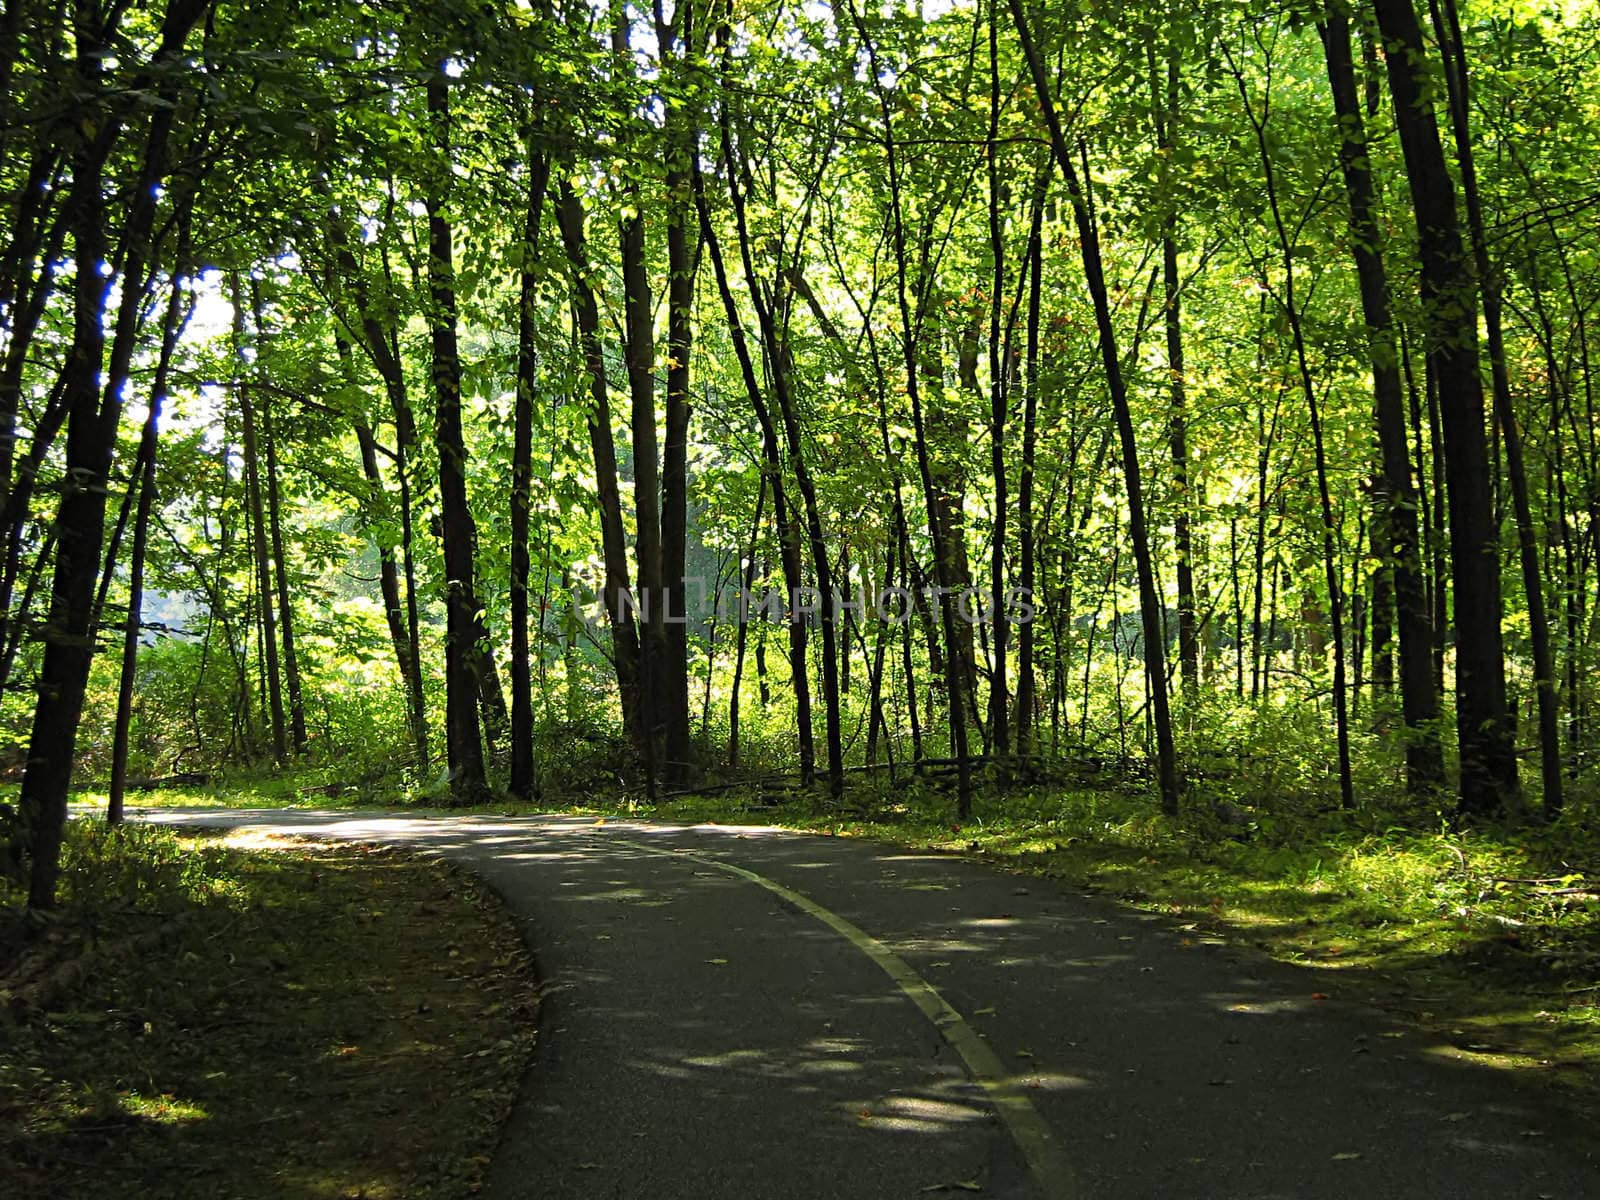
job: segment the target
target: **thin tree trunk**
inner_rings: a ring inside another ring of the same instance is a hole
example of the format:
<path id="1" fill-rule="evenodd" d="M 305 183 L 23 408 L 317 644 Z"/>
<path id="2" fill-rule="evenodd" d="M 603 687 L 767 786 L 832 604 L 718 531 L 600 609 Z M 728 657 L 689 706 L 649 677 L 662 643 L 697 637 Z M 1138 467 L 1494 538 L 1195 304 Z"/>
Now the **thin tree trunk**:
<path id="1" fill-rule="evenodd" d="M 404 604 L 400 594 L 399 574 L 394 547 L 379 533 L 387 503 L 382 476 L 378 461 L 376 439 L 367 423 L 358 420 L 353 423 L 367 488 L 365 507 L 369 514 L 367 522 L 377 543 L 380 591 L 383 601 L 387 626 L 400 675 L 408 696 L 407 713 L 408 732 L 415 748 L 418 739 L 414 710 L 409 702 L 409 684 L 414 668 L 411 658 L 411 644 L 407 635 Z"/>
<path id="2" fill-rule="evenodd" d="M 432 379 L 436 404 L 435 446 L 439 462 L 438 480 L 446 578 L 446 736 L 452 801 L 459 804 L 482 803 L 489 798 L 479 722 L 479 623 L 474 582 L 476 531 L 468 500 L 466 480 L 466 452 L 462 427 L 461 374 L 457 343 L 457 315 L 451 222 L 445 212 L 445 198 L 436 187 L 426 197 L 429 251 L 427 276 L 431 306 Z M 446 77 L 442 68 L 435 66 L 426 82 L 427 111 L 434 128 L 441 172 L 450 159 L 449 110 Z"/>
<path id="3" fill-rule="evenodd" d="M 248 363 L 245 354 L 245 311 L 238 272 L 230 275 L 230 295 L 233 311 L 233 355 L 237 374 L 234 387 L 241 418 L 248 513 L 251 528 L 252 552 L 260 629 L 260 658 L 270 719 L 274 763 L 281 766 L 288 755 L 277 636 L 277 618 L 261 477 L 262 456 Z"/>
<path id="4" fill-rule="evenodd" d="M 700 251 L 699 227 L 689 189 L 689 165 L 697 143 L 694 116 L 673 99 L 668 106 L 667 164 L 665 173 L 668 280 L 666 403 L 661 476 L 661 540 L 662 602 L 666 624 L 660 669 L 665 777 L 670 786 L 683 786 L 691 776 L 693 753 L 688 715 L 689 665 L 686 565 L 687 543 L 687 453 L 690 418 L 690 365 L 693 342 L 693 310 Z M 674 27 L 668 27 L 657 13 L 658 43 L 664 50 L 677 38 L 680 51 L 677 70 L 687 71 L 686 61 L 701 50 L 703 40 L 694 23 L 695 4 L 685 2 L 674 11 Z"/>
<path id="5" fill-rule="evenodd" d="M 427 769 L 430 758 L 427 705 L 422 669 L 419 602 L 416 576 L 412 473 L 419 458 L 418 437 L 398 344 L 393 328 L 380 321 L 357 262 L 336 219 L 329 219 L 328 233 L 340 282 L 348 283 L 355 303 L 362 344 L 382 380 L 395 428 L 395 468 L 399 483 L 398 511 L 400 520 L 399 567 L 406 581 L 402 630 L 408 647 L 405 654 L 397 653 L 407 691 L 408 715 L 418 771 Z M 373 459 L 373 469 L 366 472 L 369 482 L 375 487 L 374 500 L 382 499 L 382 485 Z"/>
<path id="6" fill-rule="evenodd" d="M 760 532 L 766 493 L 766 481 L 764 476 L 758 486 L 758 495 L 744 571 L 742 575 L 737 624 L 735 665 L 729 704 L 729 737 L 727 763 L 731 770 L 738 767 L 740 749 L 740 694 L 748 637 L 748 603 L 755 576 L 757 560 L 756 551 Z"/>
<path id="7" fill-rule="evenodd" d="M 1042 289 L 1042 218 L 1047 187 L 1043 179 L 1033 204 L 1027 249 L 1028 293 L 1026 325 L 1022 458 L 1018 492 L 1019 586 L 1023 598 L 1032 609 L 1036 583 L 1036 532 L 1034 522 L 1034 496 L 1040 380 L 1040 324 Z M 1036 738 L 1035 613 L 1027 620 L 1019 621 L 1015 735 L 1018 756 L 1031 757 L 1037 752 Z"/>
<path id="8" fill-rule="evenodd" d="M 129 560 L 130 577 L 113 732 L 107 815 L 107 823 L 116 826 L 123 821 L 133 703 L 136 678 L 150 516 L 157 490 L 157 455 L 160 418 L 177 341 L 187 318 L 182 312 L 184 291 L 178 278 L 188 255 L 180 248 L 170 280 L 171 293 L 165 315 L 160 353 L 133 471 L 139 483 Z"/>
<path id="9" fill-rule="evenodd" d="M 880 737 L 889 747 L 890 774 L 893 779 L 893 760 L 892 737 L 883 700 L 883 688 L 888 647 L 892 623 L 880 614 L 869 671 L 868 730 L 864 757 L 868 765 L 876 764 Z M 885 565 L 882 586 L 876 593 L 881 597 L 896 575 L 896 542 L 891 538 L 886 540 Z"/>
<path id="10" fill-rule="evenodd" d="M 1099 236 L 1088 196 L 1076 170 L 1056 110 L 1044 62 L 1032 38 L 1022 0 L 1008 0 L 1049 134 L 1051 146 L 1072 203 L 1088 289 L 1094 306 L 1103 367 L 1120 438 L 1122 467 L 1128 503 L 1129 530 L 1139 583 L 1144 664 L 1151 697 L 1150 715 L 1154 723 L 1157 747 L 1157 778 L 1163 810 L 1173 816 L 1179 810 L 1180 790 L 1167 689 L 1164 645 L 1161 630 L 1162 607 L 1155 584 L 1138 456 L 1137 438 L 1125 384 L 1099 249 Z"/>
<path id="11" fill-rule="evenodd" d="M 613 661 L 620 693 L 624 732 L 642 761 L 645 753 L 641 738 L 647 735 L 639 720 L 640 654 L 639 633 L 627 604 L 629 578 L 605 360 L 601 341 L 598 303 L 590 284 L 583 204 L 568 181 L 561 181 L 555 213 L 571 268 L 572 302 L 581 350 L 590 383 L 591 406 L 586 421 L 595 465 L 604 568 L 603 597 L 613 641 Z"/>
<path id="12" fill-rule="evenodd" d="M 641 750 L 648 796 L 655 794 L 662 729 L 659 669 L 665 654 L 660 513 L 660 459 L 656 419 L 654 366 L 655 352 L 653 299 L 646 262 L 646 236 L 639 193 L 631 186 L 623 201 L 632 208 L 620 223 L 620 252 L 624 293 L 624 357 L 629 385 L 634 495 L 640 644 L 637 710 L 637 744 Z"/>
<path id="13" fill-rule="evenodd" d="M 57 162 L 59 150 L 40 150 L 19 195 L 12 225 L 14 232 L 7 262 L 5 307 L 8 313 L 6 353 L 0 365 L 0 501 L 8 500 L 13 483 L 18 421 L 24 377 L 34 337 L 54 290 L 54 272 L 39 269 L 31 286 L 21 287 L 18 280 L 32 262 L 49 263 L 58 257 L 70 222 L 60 209 L 45 228 L 46 219 L 51 213 L 51 200 L 60 184 Z"/>
<path id="14" fill-rule="evenodd" d="M 723 152 L 742 260 L 767 359 L 771 390 L 784 431 L 790 463 L 801 498 L 801 506 L 821 610 L 823 693 L 830 795 L 837 799 L 843 793 L 843 750 L 838 671 L 838 605 L 816 487 L 804 453 L 804 440 L 792 394 L 787 348 L 779 330 L 776 303 L 763 296 L 755 266 L 742 189 L 737 182 L 731 135 L 725 116 L 723 134 Z"/>
<path id="15" fill-rule="evenodd" d="M 883 128 L 890 194 L 890 215 L 895 255 L 897 294 L 908 396 L 913 420 L 914 439 L 940 596 L 940 620 L 945 648 L 945 671 L 951 747 L 957 768 L 957 816 L 965 821 L 971 814 L 973 791 L 966 708 L 966 679 L 961 637 L 957 628 L 954 555 L 948 543 L 950 529 L 940 518 L 941 489 L 930 454 L 928 434 L 922 405 L 917 329 L 907 291 L 909 255 L 899 157 L 890 102 L 883 89 L 876 45 L 867 34 L 866 26 L 851 0 L 850 14 L 869 57 Z"/>
<path id="16" fill-rule="evenodd" d="M 792 517 L 783 482 L 777 431 L 758 379 L 705 196 L 703 175 L 696 161 L 691 173 L 702 238 L 712 263 L 713 271 L 745 388 L 761 428 L 764 475 L 772 494 L 783 576 L 791 601 L 803 591 L 804 583 L 799 530 Z M 815 777 L 815 755 L 807 651 L 807 626 L 791 612 L 788 622 L 791 677 L 795 698 L 801 777 L 808 787 Z M 764 631 L 757 648 L 758 673 L 765 689 Z M 763 708 L 769 701 L 763 689 Z"/>
<path id="17" fill-rule="evenodd" d="M 1008 725 L 1009 691 L 1007 672 L 1007 648 L 1009 633 L 1005 571 L 1007 526 L 1009 503 L 1005 454 L 1008 408 L 1006 357 L 1010 346 L 1002 344 L 1002 306 L 1005 287 L 1005 250 L 1003 204 L 999 158 L 999 126 L 1001 106 L 1001 87 L 999 57 L 999 0 L 990 0 L 988 19 L 990 103 L 986 150 L 989 247 L 992 273 L 988 329 L 990 408 L 990 466 L 994 492 L 993 529 L 990 560 L 993 649 L 989 699 L 989 740 L 996 756 L 1008 755 L 1012 749 Z"/>
<path id="18" fill-rule="evenodd" d="M 514 798 L 530 802 L 538 797 L 534 744 L 534 720 L 529 639 L 529 532 L 532 479 L 533 411 L 538 382 L 538 290 L 541 272 L 538 261 L 540 225 L 549 176 L 549 160 L 535 149 L 528 156 L 529 182 L 521 251 L 518 339 L 517 389 L 515 402 L 510 510 L 510 554 L 511 688 L 509 792 Z"/>
<path id="19" fill-rule="evenodd" d="M 278 626 L 282 642 L 282 658 L 288 702 L 289 729 L 294 753 L 299 756 L 305 753 L 308 741 L 303 693 L 295 638 L 293 610 L 281 516 L 281 492 L 276 439 L 273 426 L 270 396 L 263 396 L 260 408 L 262 444 L 265 452 L 267 516 L 271 542 L 278 610 Z M 256 297 L 255 308 L 258 339 L 261 329 L 259 297 Z"/>
<path id="20" fill-rule="evenodd" d="M 1176 197 L 1166 195 L 1161 238 L 1163 292 L 1163 317 L 1168 375 L 1168 445 L 1173 472 L 1175 569 L 1177 592 L 1178 646 L 1182 689 L 1189 720 L 1193 720 L 1199 694 L 1199 644 L 1196 613 L 1191 515 L 1195 503 L 1190 494 L 1190 469 L 1187 426 L 1187 382 L 1182 335 L 1181 296 L 1182 282 L 1178 258 Z M 1179 57 L 1175 48 L 1168 49 L 1164 82 L 1157 73 L 1154 49 L 1150 50 L 1151 88 L 1157 151 L 1164 175 L 1163 186 L 1168 192 L 1173 186 L 1170 175 L 1179 100 Z"/>

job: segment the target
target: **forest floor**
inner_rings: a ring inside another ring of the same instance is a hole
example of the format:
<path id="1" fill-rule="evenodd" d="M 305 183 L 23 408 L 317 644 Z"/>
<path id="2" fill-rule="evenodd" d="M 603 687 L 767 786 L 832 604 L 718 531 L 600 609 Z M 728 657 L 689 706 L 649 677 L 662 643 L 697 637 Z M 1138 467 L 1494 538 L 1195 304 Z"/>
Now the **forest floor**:
<path id="1" fill-rule="evenodd" d="M 111 1192 L 152 1197 L 455 1198 L 476 1192 L 532 1049 L 535 981 L 515 925 L 497 901 L 470 876 L 431 858 L 392 848 L 266 836 L 182 835 L 135 825 L 110 834 L 101 826 L 76 821 L 69 826 L 67 896 L 43 929 L 24 930 L 14 904 L 0 913 L 0 1195 L 99 1198 Z"/>

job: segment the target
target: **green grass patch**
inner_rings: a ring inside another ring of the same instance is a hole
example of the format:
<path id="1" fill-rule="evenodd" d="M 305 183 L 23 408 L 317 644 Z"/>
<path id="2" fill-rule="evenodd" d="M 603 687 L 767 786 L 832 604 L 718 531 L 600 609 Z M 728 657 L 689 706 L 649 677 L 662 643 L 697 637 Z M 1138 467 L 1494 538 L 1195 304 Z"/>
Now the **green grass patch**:
<path id="1" fill-rule="evenodd" d="M 535 984 L 514 924 L 498 903 L 468 878 L 432 859 L 392 849 L 267 837 L 190 836 L 138 825 L 115 831 L 81 821 L 69 825 L 63 910 L 41 926 L 29 923 L 7 895 L 0 971 L 0 1194 L 100 1198 L 109 1189 L 149 1197 L 455 1197 L 476 1191 L 531 1051 Z"/>

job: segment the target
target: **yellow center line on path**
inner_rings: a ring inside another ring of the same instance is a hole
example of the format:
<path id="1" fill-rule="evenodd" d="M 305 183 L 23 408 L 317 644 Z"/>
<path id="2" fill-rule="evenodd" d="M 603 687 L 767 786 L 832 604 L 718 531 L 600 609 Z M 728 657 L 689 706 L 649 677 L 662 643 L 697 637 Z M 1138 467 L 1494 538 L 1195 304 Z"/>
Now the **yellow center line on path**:
<path id="1" fill-rule="evenodd" d="M 1074 1172 L 1056 1137 L 1016 1079 L 982 1038 L 927 980 L 918 974 L 905 960 L 855 924 L 804 895 L 755 872 L 691 850 L 667 850 L 603 833 L 605 842 L 672 859 L 686 859 L 715 868 L 768 890 L 838 933 L 882 969 L 929 1020 L 964 1063 L 969 1073 L 983 1090 L 1022 1153 L 1044 1200 L 1071 1200 L 1082 1195 L 1075 1182 Z"/>

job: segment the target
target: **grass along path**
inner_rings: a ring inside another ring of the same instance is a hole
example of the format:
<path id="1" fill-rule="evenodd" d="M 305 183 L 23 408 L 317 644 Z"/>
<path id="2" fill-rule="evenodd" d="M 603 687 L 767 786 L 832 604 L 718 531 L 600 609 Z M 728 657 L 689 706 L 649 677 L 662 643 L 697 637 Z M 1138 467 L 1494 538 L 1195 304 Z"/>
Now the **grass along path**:
<path id="1" fill-rule="evenodd" d="M 515 927 L 496 901 L 468 877 L 427 857 L 386 848 L 267 837 L 192 837 L 136 825 L 113 833 L 79 820 L 71 825 L 66 906 L 42 933 L 22 941 L 14 907 L 8 907 L 0 964 L 0 1194 L 98 1198 L 113 1190 L 150 1197 L 446 1198 L 475 1192 L 532 1049 L 535 981 Z"/>

